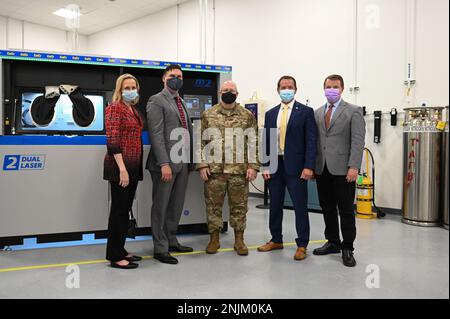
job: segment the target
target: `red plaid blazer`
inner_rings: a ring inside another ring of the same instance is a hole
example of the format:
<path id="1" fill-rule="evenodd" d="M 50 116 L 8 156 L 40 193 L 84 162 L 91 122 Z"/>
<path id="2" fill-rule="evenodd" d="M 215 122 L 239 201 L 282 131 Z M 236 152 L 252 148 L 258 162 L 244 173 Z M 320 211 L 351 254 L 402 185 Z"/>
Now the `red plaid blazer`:
<path id="1" fill-rule="evenodd" d="M 131 181 L 143 180 L 143 165 L 142 161 L 143 153 L 142 139 L 143 121 L 137 109 L 132 106 L 132 113 L 126 104 L 119 102 L 115 102 L 106 107 L 105 117 L 105 121 L 107 141 L 107 153 L 104 159 L 104 179 L 118 182 L 120 179 L 120 173 L 116 162 L 114 158 L 114 154 L 122 154 L 123 159 Z"/>

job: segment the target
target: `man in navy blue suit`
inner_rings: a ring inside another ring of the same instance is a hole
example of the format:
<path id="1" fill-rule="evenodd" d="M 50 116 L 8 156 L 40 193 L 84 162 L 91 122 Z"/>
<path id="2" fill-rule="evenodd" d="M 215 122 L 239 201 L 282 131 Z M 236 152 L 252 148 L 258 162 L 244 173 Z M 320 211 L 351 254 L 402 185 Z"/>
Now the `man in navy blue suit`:
<path id="1" fill-rule="evenodd" d="M 268 154 L 270 161 L 278 160 L 276 171 L 271 171 L 267 168 L 275 166 L 270 162 L 264 164 L 263 178 L 268 182 L 270 197 L 270 217 L 269 226 L 272 238 L 268 243 L 258 248 L 259 252 L 266 252 L 278 249 L 283 249 L 283 239 L 282 230 L 283 210 L 286 186 L 291 197 L 294 206 L 296 223 L 296 229 L 298 237 L 296 241 L 298 247 L 294 257 L 295 260 L 302 260 L 306 258 L 310 232 L 309 217 L 307 209 L 307 181 L 313 178 L 316 159 L 317 137 L 317 128 L 313 109 L 296 101 L 295 96 L 297 89 L 296 80 L 290 76 L 284 76 L 279 80 L 277 89 L 281 99 L 281 104 L 268 111 L 265 116 L 265 132 L 263 141 L 265 145 L 266 153 L 270 148 L 271 143 L 278 143 L 277 154 Z M 277 141 L 271 140 L 270 129 L 277 129 Z"/>

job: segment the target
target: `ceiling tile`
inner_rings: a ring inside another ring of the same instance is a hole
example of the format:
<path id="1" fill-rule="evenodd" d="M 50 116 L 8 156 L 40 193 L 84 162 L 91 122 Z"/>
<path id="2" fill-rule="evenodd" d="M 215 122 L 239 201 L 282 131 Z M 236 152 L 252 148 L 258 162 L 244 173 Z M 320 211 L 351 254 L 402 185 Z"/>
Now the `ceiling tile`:
<path id="1" fill-rule="evenodd" d="M 80 19 L 80 33 L 88 35 L 97 32 L 138 19 L 159 11 L 162 9 L 171 7 L 181 2 L 185 2 L 189 0 L 117 0 L 113 2 L 106 0 L 33 0 L 0 0 L 0 15 L 47 26 L 67 30 L 64 18 L 54 16 L 52 13 L 58 9 L 66 7 L 67 5 L 76 2 L 80 7 L 83 14 Z M 108 23 L 103 23 L 103 21 L 108 21 Z"/>

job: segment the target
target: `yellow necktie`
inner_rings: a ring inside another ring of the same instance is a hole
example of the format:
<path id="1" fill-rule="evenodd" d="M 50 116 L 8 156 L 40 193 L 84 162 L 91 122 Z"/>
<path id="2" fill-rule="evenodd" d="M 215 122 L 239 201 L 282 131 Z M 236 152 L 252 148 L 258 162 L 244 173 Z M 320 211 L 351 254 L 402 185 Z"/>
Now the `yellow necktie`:
<path id="1" fill-rule="evenodd" d="M 280 129 L 280 138 L 279 136 L 280 142 L 280 149 L 283 153 L 284 152 L 285 146 L 285 141 L 287 128 L 288 110 L 288 105 L 283 105 L 282 108 L 281 118 Z"/>

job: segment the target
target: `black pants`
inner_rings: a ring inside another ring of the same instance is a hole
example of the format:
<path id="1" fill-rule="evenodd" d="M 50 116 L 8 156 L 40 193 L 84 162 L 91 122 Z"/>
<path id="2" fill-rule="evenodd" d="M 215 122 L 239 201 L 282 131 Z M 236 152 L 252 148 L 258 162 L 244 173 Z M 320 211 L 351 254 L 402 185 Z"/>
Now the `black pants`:
<path id="1" fill-rule="evenodd" d="M 138 181 L 132 182 L 125 188 L 121 187 L 118 182 L 110 182 L 111 188 L 111 206 L 108 229 L 108 235 L 106 259 L 112 262 L 117 262 L 123 260 L 128 254 L 124 247 L 128 230 L 129 216 L 130 209 L 131 210 L 137 187 Z"/>
<path id="2" fill-rule="evenodd" d="M 330 242 L 342 247 L 344 249 L 354 250 L 353 244 L 356 237 L 356 224 L 354 208 L 355 189 L 356 183 L 348 183 L 345 176 L 337 176 L 330 173 L 325 165 L 324 171 L 321 175 L 317 175 L 317 185 L 320 205 L 322 209 L 325 223 L 325 238 Z M 339 211 L 343 241 L 341 242 L 339 234 L 339 224 L 337 207 Z"/>

